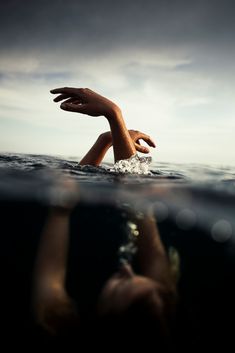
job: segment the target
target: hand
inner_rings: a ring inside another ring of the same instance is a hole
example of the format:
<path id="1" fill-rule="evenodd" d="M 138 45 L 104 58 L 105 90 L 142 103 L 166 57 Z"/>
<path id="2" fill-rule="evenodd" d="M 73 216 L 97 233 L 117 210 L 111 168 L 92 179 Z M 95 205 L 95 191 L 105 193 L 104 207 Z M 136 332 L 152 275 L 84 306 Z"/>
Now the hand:
<path id="1" fill-rule="evenodd" d="M 59 88 L 49 91 L 53 94 L 60 94 L 53 101 L 58 102 L 63 101 L 60 106 L 63 110 L 75 112 L 85 114 L 92 116 L 99 116 L 103 115 L 107 117 L 111 116 L 115 112 L 120 111 L 119 107 L 114 103 L 108 99 L 87 88 L 75 88 L 65 87 L 63 88 Z"/>
<path id="2" fill-rule="evenodd" d="M 129 133 L 135 145 L 136 150 L 143 153 L 149 153 L 149 149 L 147 147 L 143 146 L 140 144 L 140 140 L 141 140 L 145 141 L 148 145 L 155 148 L 156 146 L 154 142 L 151 138 L 151 137 L 139 131 L 133 130 L 129 130 Z"/>
<path id="3" fill-rule="evenodd" d="M 146 146 L 141 145 L 140 140 L 141 140 L 145 141 L 148 145 L 155 148 L 156 146 L 154 142 L 151 138 L 151 137 L 139 131 L 133 130 L 128 130 L 131 138 L 134 143 L 136 150 L 142 153 L 146 153 L 145 154 L 149 153 L 149 148 L 145 147 Z M 110 131 L 104 133 L 100 136 L 106 143 L 107 144 L 112 145 L 112 136 Z"/>

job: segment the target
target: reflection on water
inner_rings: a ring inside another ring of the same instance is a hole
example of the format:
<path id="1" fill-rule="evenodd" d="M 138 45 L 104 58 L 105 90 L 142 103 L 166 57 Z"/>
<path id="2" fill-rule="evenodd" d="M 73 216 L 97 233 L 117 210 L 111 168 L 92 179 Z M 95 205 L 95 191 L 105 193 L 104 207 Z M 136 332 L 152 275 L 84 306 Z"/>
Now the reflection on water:
<path id="1" fill-rule="evenodd" d="M 130 248 L 120 249 L 122 245 L 129 247 L 128 242 L 118 238 L 124 231 L 122 225 L 127 213 L 131 210 L 141 219 L 145 217 L 147 209 L 151 206 L 155 214 L 162 241 L 176 267 L 180 262 L 179 293 L 179 311 L 177 319 L 176 340 L 179 350 L 193 345 L 196 351 L 203 345 L 209 349 L 226 343 L 231 344 L 232 328 L 229 323 L 235 316 L 235 244 L 235 171 L 231 168 L 214 168 L 210 167 L 161 164 L 151 166 L 152 175 L 122 175 L 99 168 L 78 166 L 77 161 L 68 161 L 49 156 L 17 155 L 1 155 L 0 186 L 1 224 L 2 245 L 0 250 L 1 256 L 2 281 L 4 289 L 2 302 L 7 303 L 3 316 L 6 328 L 11 327 L 11 332 L 19 332 L 23 337 L 30 332 L 32 323 L 30 304 L 32 273 L 40 236 L 47 217 L 48 208 L 52 206 L 62 207 L 70 202 L 79 201 L 79 209 L 74 210 L 71 220 L 71 244 L 69 260 L 68 288 L 75 298 L 79 291 L 74 282 L 77 272 L 72 270 L 90 262 L 86 272 L 93 278 L 92 286 L 86 282 L 86 278 L 80 273 L 81 279 L 84 283 L 84 291 L 79 292 L 82 300 L 88 304 L 92 302 L 104 281 L 116 267 L 118 250 L 123 250 L 123 258 L 130 256 L 135 249 L 132 241 Z M 78 195 L 64 185 L 57 185 L 61 174 L 69 176 L 80 186 Z M 79 244 L 78 229 L 83 229 L 87 236 Z M 135 223 L 129 222 L 129 230 L 135 237 Z M 93 277 L 95 267 L 97 276 Z M 80 260 L 76 257 L 79 250 Z M 79 222 L 77 217 L 78 211 L 80 216 Z"/>

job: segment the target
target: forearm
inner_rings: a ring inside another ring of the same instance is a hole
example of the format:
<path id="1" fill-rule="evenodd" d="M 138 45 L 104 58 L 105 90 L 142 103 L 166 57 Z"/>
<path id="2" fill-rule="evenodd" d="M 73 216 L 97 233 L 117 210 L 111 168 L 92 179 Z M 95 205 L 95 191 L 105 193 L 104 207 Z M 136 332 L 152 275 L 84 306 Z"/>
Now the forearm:
<path id="1" fill-rule="evenodd" d="M 42 235 L 41 241 L 39 246 L 39 250 L 36 265 L 36 271 L 35 275 L 36 281 L 36 287 L 42 290 L 48 288 L 55 289 L 62 289 L 65 281 L 66 269 L 68 246 L 69 224 L 69 213 L 55 210 L 52 210 L 50 215 L 45 229 Z"/>
<path id="2" fill-rule="evenodd" d="M 111 146 L 112 144 L 111 138 L 109 139 L 105 138 L 104 134 L 100 135 L 95 143 L 88 152 L 82 159 L 79 164 L 82 165 L 86 165 L 99 166 L 103 159 L 106 153 Z"/>
<path id="3" fill-rule="evenodd" d="M 134 143 L 131 138 L 128 130 L 126 126 L 120 110 L 118 109 L 114 109 L 110 114 L 106 116 L 107 119 L 109 123 L 111 132 L 112 134 L 112 141 L 113 145 L 114 157 L 115 162 L 119 161 L 117 160 L 127 159 L 129 158 L 136 153 L 136 149 Z"/>
<path id="4" fill-rule="evenodd" d="M 138 243 L 138 261 L 140 268 L 142 274 L 156 281 L 161 283 L 170 290 L 174 290 L 175 288 L 171 272 L 168 258 L 163 245 L 161 241 L 154 217 L 147 215 L 144 219 L 140 220 L 136 220 L 139 232 Z"/>

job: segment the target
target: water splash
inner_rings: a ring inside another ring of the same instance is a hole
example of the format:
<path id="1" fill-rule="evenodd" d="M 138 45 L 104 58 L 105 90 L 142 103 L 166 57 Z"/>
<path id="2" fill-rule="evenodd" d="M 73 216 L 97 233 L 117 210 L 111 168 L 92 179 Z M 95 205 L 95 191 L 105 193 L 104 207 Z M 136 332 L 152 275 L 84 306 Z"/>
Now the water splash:
<path id="1" fill-rule="evenodd" d="M 151 156 L 145 157 L 140 157 L 136 154 L 127 159 L 118 161 L 114 164 L 113 168 L 110 169 L 110 171 L 120 173 L 143 174 L 141 175 L 151 175 L 151 173 L 149 170 L 149 166 L 152 160 Z"/>

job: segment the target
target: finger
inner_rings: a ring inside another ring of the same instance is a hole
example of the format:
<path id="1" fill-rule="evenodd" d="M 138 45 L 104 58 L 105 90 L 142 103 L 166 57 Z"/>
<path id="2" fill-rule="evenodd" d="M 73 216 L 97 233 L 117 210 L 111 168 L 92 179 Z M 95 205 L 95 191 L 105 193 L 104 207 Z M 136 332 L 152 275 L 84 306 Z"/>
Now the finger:
<path id="1" fill-rule="evenodd" d="M 148 145 L 155 148 L 156 146 L 155 142 L 149 137 L 151 136 L 145 135 L 143 134 L 141 137 L 141 139 L 145 141 Z"/>
<path id="2" fill-rule="evenodd" d="M 62 103 L 62 104 L 66 103 L 81 104 L 82 103 L 81 99 L 79 99 L 76 97 L 71 97 L 73 98 L 69 98 L 63 102 Z"/>
<path id="3" fill-rule="evenodd" d="M 51 93 L 54 94 L 59 94 L 59 93 L 63 94 L 72 95 L 72 94 L 74 95 L 75 94 L 77 90 L 76 88 L 66 87 L 60 87 L 62 88 L 58 88 L 50 90 Z"/>
<path id="4" fill-rule="evenodd" d="M 50 91 L 53 94 L 65 94 L 69 96 L 77 96 L 81 97 L 85 95 L 86 89 L 80 88 L 63 87 L 61 88 L 57 88 Z"/>
<path id="5" fill-rule="evenodd" d="M 55 102 L 58 102 L 62 100 L 66 99 L 70 97 L 68 94 L 61 94 L 52 100 Z"/>
<path id="6" fill-rule="evenodd" d="M 136 150 L 142 153 L 149 153 L 149 149 L 148 148 L 137 143 L 135 143 L 135 146 Z"/>
<path id="7" fill-rule="evenodd" d="M 70 111 L 74 112 L 83 113 L 85 114 L 86 104 L 82 104 L 66 103 L 62 103 L 60 106 L 60 108 L 66 111 Z"/>

